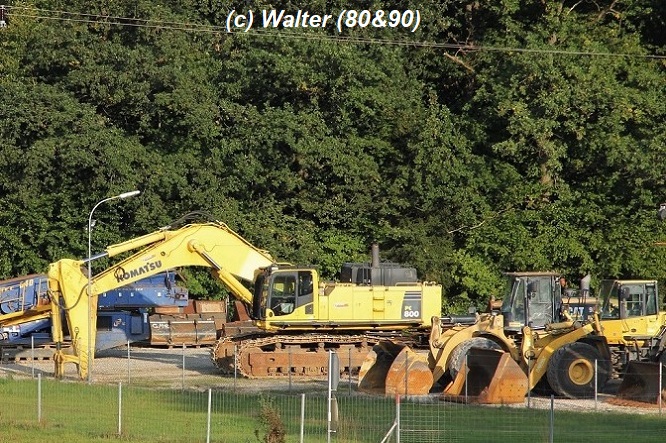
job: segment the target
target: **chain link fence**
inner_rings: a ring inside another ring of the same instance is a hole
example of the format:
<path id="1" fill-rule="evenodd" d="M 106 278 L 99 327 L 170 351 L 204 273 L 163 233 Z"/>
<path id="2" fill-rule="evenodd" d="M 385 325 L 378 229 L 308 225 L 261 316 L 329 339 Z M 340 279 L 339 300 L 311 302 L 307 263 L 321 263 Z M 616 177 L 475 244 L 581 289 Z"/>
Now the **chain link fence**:
<path id="1" fill-rule="evenodd" d="M 612 404 L 612 387 L 586 399 L 570 400 L 530 392 L 523 404 L 503 405 L 476 405 L 463 398 L 459 402 L 443 401 L 439 395 L 395 398 L 367 395 L 357 391 L 355 378 L 343 374 L 331 404 L 328 399 L 328 381 L 322 379 L 284 376 L 267 379 L 248 379 L 220 374 L 210 359 L 210 350 L 206 348 L 185 348 L 163 349 L 126 347 L 103 352 L 98 355 L 92 368 L 92 383 L 79 380 L 74 365 L 69 366 L 62 380 L 53 380 L 53 362 L 46 360 L 11 361 L 0 359 L 0 396 L 10 401 L 0 414 L 0 422 L 13 427 L 36 423 L 45 428 L 56 427 L 97 437 L 114 436 L 141 441 L 188 442 L 479 442 L 498 441 L 525 442 L 566 442 L 587 440 L 620 441 L 630 437 L 641 442 L 662 441 L 666 428 L 666 419 L 659 404 L 632 406 Z"/>

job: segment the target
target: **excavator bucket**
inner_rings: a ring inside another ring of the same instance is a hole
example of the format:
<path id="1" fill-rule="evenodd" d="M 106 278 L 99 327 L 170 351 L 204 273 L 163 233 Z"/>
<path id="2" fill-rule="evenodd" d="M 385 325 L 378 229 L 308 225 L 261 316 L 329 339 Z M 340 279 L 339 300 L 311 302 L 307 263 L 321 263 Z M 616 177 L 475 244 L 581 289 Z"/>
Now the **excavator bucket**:
<path id="1" fill-rule="evenodd" d="M 459 401 L 472 403 L 491 404 L 500 404 L 523 403 L 528 390 L 528 380 L 526 375 L 519 365 L 514 361 L 509 353 L 498 350 L 476 348 L 472 348 L 454 380 L 447 386 L 442 395 L 443 400 Z"/>
<path id="2" fill-rule="evenodd" d="M 630 361 L 627 367 L 623 379 L 618 389 L 617 396 L 619 398 L 654 404 L 659 403 L 659 397 L 666 401 L 666 385 L 664 378 L 666 375 L 666 371 L 662 370 L 660 376 L 660 368 L 662 365 L 658 363 Z"/>
<path id="3" fill-rule="evenodd" d="M 424 395 L 428 394 L 433 384 L 433 375 L 424 356 L 416 353 L 407 346 L 388 341 L 384 341 L 374 346 L 367 356 L 359 371 L 359 391 L 374 393 L 382 393 L 388 395 Z"/>

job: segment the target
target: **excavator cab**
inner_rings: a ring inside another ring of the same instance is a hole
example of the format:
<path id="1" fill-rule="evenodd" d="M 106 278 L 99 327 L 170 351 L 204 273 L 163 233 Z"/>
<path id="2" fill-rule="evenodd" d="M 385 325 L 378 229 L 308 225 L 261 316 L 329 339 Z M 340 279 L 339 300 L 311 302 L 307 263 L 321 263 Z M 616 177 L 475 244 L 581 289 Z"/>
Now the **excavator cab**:
<path id="1" fill-rule="evenodd" d="M 271 320 L 280 321 L 285 321 L 290 318 L 303 319 L 310 315 L 314 314 L 314 291 L 315 283 L 318 279 L 315 269 L 306 269 L 289 266 L 271 266 L 260 271 L 255 281 L 255 291 L 253 299 L 253 315 L 254 319 L 271 323 Z"/>

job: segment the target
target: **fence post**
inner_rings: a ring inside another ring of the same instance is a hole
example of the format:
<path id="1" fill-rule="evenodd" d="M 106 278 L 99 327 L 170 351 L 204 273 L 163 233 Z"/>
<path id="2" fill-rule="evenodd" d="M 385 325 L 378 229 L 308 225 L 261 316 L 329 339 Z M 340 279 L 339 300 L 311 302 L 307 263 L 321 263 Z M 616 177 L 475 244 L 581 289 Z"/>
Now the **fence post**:
<path id="1" fill-rule="evenodd" d="M 305 395 L 303 392 L 301 395 L 301 407 L 300 428 L 300 443 L 304 443 L 304 432 L 305 410 Z"/>
<path id="2" fill-rule="evenodd" d="M 531 387 L 530 389 L 532 379 L 531 364 L 531 358 L 527 358 L 527 369 L 528 367 L 527 374 L 528 381 L 527 402 L 527 408 L 530 409 L 531 407 Z"/>
<path id="3" fill-rule="evenodd" d="M 122 382 L 119 382 L 118 385 L 118 432 L 117 432 L 119 436 L 122 435 Z"/>
<path id="4" fill-rule="evenodd" d="M 400 421 L 400 396 L 396 394 L 396 419 L 395 417 L 396 423 L 396 443 L 400 443 L 400 436 L 401 432 Z"/>
<path id="5" fill-rule="evenodd" d="M 351 346 L 348 350 L 349 364 L 348 368 L 349 384 L 349 395 L 351 398 L 352 392 L 352 349 Z"/>
<path id="6" fill-rule="evenodd" d="M 288 392 L 290 392 L 291 394 L 292 388 L 292 357 L 291 346 L 288 346 L 288 379 L 289 385 Z"/>
<path id="7" fill-rule="evenodd" d="M 127 374 L 128 384 L 132 383 L 131 382 L 131 357 L 130 342 L 128 339 L 127 346 Z"/>
<path id="8" fill-rule="evenodd" d="M 237 376 L 237 344 L 234 344 L 234 390 L 236 390 Z"/>
<path id="9" fill-rule="evenodd" d="M 597 410 L 598 406 L 598 361 L 599 360 L 595 359 L 594 368 L 594 400 L 595 410 Z"/>
<path id="10" fill-rule="evenodd" d="M 468 382 L 467 375 L 469 374 L 468 365 L 468 353 L 466 353 L 465 356 L 465 372 L 466 370 L 465 379 L 465 404 L 468 404 Z"/>
<path id="11" fill-rule="evenodd" d="M 409 353 L 405 353 L 405 374 L 404 383 L 405 385 L 404 389 L 405 389 L 404 395 L 407 396 L 408 394 L 408 390 L 409 364 Z"/>
<path id="12" fill-rule="evenodd" d="M 38 423 L 41 423 L 42 419 L 42 391 L 41 374 L 42 373 L 38 374 L 38 382 L 37 397 L 38 395 L 37 402 L 37 415 Z"/>
<path id="13" fill-rule="evenodd" d="M 664 385 L 662 385 L 663 377 L 662 379 L 663 373 L 664 365 L 659 362 L 659 415 L 661 415 L 661 394 L 663 391 L 661 387 Z"/>
<path id="14" fill-rule="evenodd" d="M 32 377 L 34 380 L 35 374 L 35 354 L 34 337 L 35 336 L 31 335 L 31 356 L 32 362 L 31 366 L 32 370 Z"/>
<path id="15" fill-rule="evenodd" d="M 550 406 L 550 422 L 549 439 L 549 443 L 553 443 L 554 439 L 554 395 L 551 394 L 550 401 L 551 399 Z"/>
<path id="16" fill-rule="evenodd" d="M 181 391 L 184 391 L 185 383 L 185 353 L 186 347 L 184 342 L 182 345 L 182 362 L 181 381 Z"/>
<path id="17" fill-rule="evenodd" d="M 208 393 L 207 417 L 207 430 L 206 443 L 210 443 L 211 425 L 211 414 L 212 394 L 212 390 L 213 389 L 209 388 Z"/>

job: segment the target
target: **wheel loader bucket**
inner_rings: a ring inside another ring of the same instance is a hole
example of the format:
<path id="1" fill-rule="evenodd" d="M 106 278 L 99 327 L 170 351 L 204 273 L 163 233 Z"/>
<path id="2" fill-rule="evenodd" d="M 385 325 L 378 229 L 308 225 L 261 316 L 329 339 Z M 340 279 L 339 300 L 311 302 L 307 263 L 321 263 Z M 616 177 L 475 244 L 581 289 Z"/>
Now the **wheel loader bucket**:
<path id="1" fill-rule="evenodd" d="M 468 353 L 467 357 L 456 377 L 447 387 L 442 395 L 442 399 L 472 403 L 491 404 L 500 404 L 523 403 L 528 390 L 528 379 L 521 367 L 514 361 L 509 353 L 499 350 L 472 348 Z"/>
<path id="2" fill-rule="evenodd" d="M 374 346 L 367 356 L 359 371 L 359 391 L 374 393 L 381 393 L 387 395 L 424 395 L 428 394 L 433 384 L 433 375 L 428 365 L 425 357 L 416 353 L 407 346 L 388 341 L 381 342 Z"/>
<path id="3" fill-rule="evenodd" d="M 660 385 L 660 363 L 642 362 L 631 361 L 627 366 L 625 373 L 617 393 L 617 397 L 629 400 L 655 404 L 659 403 L 659 397 L 666 401 L 666 384 L 664 380 L 666 376 L 666 370 L 662 370 L 661 381 Z"/>

